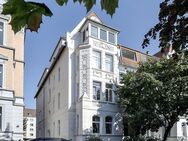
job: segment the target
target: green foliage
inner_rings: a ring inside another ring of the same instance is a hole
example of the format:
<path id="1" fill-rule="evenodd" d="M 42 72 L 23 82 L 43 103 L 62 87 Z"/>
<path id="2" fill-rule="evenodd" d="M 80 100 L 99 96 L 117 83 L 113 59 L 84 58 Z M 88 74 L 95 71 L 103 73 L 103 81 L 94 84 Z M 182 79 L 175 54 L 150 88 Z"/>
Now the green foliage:
<path id="1" fill-rule="evenodd" d="M 159 19 L 159 23 L 158 23 L 152 28 L 151 28 L 145 36 L 145 38 L 143 44 L 142 43 L 143 48 L 148 46 L 150 42 L 150 39 L 156 39 L 157 36 L 159 32 L 159 35 L 160 47 L 162 50 L 167 47 L 172 46 L 173 48 L 176 52 L 180 52 L 188 47 L 188 38 L 187 40 L 188 32 L 188 25 L 187 27 L 188 22 L 188 18 L 187 14 L 188 8 L 188 1 L 186 0 L 164 0 L 160 5 L 160 10 L 158 18 Z"/>
<path id="2" fill-rule="evenodd" d="M 84 141 L 103 141 L 98 137 L 89 137 L 89 138 Z"/>
<path id="3" fill-rule="evenodd" d="M 3 5 L 3 11 L 2 13 L 6 15 L 11 15 L 12 18 L 11 19 L 10 25 L 11 25 L 14 32 L 16 33 L 22 29 L 24 27 L 31 30 L 31 31 L 35 31 L 37 32 L 42 22 L 42 17 L 45 16 L 52 16 L 53 14 L 49 8 L 43 3 L 35 2 L 20 0 L 9 0 L 4 4 Z M 101 0 L 101 9 L 106 11 L 106 12 L 112 16 L 115 12 L 115 11 L 118 6 L 118 4 L 119 0 Z M 87 10 L 88 13 L 95 4 L 96 4 L 96 0 L 73 0 L 73 2 L 79 2 L 79 3 L 84 5 Z M 67 4 L 68 0 L 56 0 L 56 3 L 60 6 Z"/>
<path id="4" fill-rule="evenodd" d="M 10 25 L 11 23 L 12 28 L 15 33 L 19 31 L 24 27 L 25 27 L 31 30 L 32 31 L 38 31 L 39 26 L 40 28 L 40 24 L 42 21 L 42 15 L 48 16 L 52 16 L 52 12 L 50 10 L 46 5 L 42 3 L 30 2 L 26 2 L 23 0 L 8 0 L 3 6 L 3 10 L 2 14 L 8 15 L 9 13 L 11 16 L 11 20 Z"/>
<path id="5" fill-rule="evenodd" d="M 130 137 L 132 138 L 127 138 L 123 140 L 125 141 L 160 141 L 160 139 L 151 137 Z"/>
<path id="6" fill-rule="evenodd" d="M 159 127 L 164 126 L 165 130 L 164 141 L 165 141 L 168 134 L 174 124 L 178 121 L 180 116 L 184 116 L 187 117 L 188 113 L 188 104 L 187 106 L 188 98 L 188 57 L 186 56 L 180 55 L 176 58 L 165 59 L 157 60 L 153 59 L 140 65 L 136 73 L 132 72 L 125 74 L 121 82 L 123 85 L 119 87 L 118 92 L 117 92 L 120 100 L 119 102 L 124 114 L 123 117 L 128 121 L 129 125 L 135 131 L 133 136 L 139 136 L 140 134 L 144 135 L 147 130 L 156 131 L 158 131 Z"/>

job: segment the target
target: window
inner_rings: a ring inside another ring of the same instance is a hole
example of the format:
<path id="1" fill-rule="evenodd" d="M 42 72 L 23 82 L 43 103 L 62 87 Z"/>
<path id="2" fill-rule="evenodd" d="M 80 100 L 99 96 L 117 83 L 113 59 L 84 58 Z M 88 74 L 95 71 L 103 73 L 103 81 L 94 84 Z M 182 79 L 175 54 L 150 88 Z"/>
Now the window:
<path id="1" fill-rule="evenodd" d="M 86 28 L 83 32 L 83 43 L 88 37 L 88 28 Z"/>
<path id="2" fill-rule="evenodd" d="M 4 23 L 2 22 L 0 22 L 0 45 L 3 45 L 4 35 Z"/>
<path id="3" fill-rule="evenodd" d="M 3 66 L 4 65 L 0 64 L 0 88 L 4 87 L 3 86 Z"/>
<path id="4" fill-rule="evenodd" d="M 100 39 L 107 41 L 107 32 L 105 31 L 106 30 L 100 29 Z"/>
<path id="5" fill-rule="evenodd" d="M 2 130 L 2 107 L 0 107 L 0 130 Z"/>
<path id="6" fill-rule="evenodd" d="M 60 136 L 61 131 L 60 128 L 60 120 L 58 120 L 58 135 Z"/>
<path id="7" fill-rule="evenodd" d="M 60 93 L 58 93 L 58 109 L 60 109 Z"/>
<path id="8" fill-rule="evenodd" d="M 129 59 L 136 61 L 137 60 L 136 57 L 136 53 L 128 50 L 123 50 L 122 52 L 122 56 Z"/>
<path id="9" fill-rule="evenodd" d="M 101 53 L 97 51 L 93 51 L 93 67 L 97 69 L 101 69 Z"/>
<path id="10" fill-rule="evenodd" d="M 94 26 L 91 26 L 91 36 L 98 38 L 98 28 Z"/>
<path id="11" fill-rule="evenodd" d="M 49 89 L 49 94 L 48 97 L 49 95 L 48 100 L 49 104 L 51 101 L 51 89 Z"/>
<path id="12" fill-rule="evenodd" d="M 112 102 L 112 84 L 106 84 L 105 98 L 106 101 Z"/>
<path id="13" fill-rule="evenodd" d="M 106 134 L 112 134 L 112 117 L 108 116 L 105 118 L 105 122 Z"/>
<path id="14" fill-rule="evenodd" d="M 58 82 L 60 82 L 61 77 L 60 68 L 58 68 Z"/>
<path id="15" fill-rule="evenodd" d="M 107 55 L 106 53 L 105 59 L 105 63 L 106 71 L 113 72 L 113 56 L 111 55 Z"/>
<path id="16" fill-rule="evenodd" d="M 92 123 L 93 121 L 92 125 L 93 129 L 93 133 L 100 133 L 100 117 L 96 116 L 93 116 L 92 119 Z"/>
<path id="17" fill-rule="evenodd" d="M 30 126 L 34 126 L 33 123 L 30 123 Z"/>
<path id="18" fill-rule="evenodd" d="M 93 99 L 98 100 L 100 100 L 101 87 L 101 83 L 99 82 L 93 81 Z"/>
<path id="19" fill-rule="evenodd" d="M 114 34 L 110 32 L 109 31 L 108 37 L 108 41 L 112 43 L 115 43 L 115 34 Z"/>

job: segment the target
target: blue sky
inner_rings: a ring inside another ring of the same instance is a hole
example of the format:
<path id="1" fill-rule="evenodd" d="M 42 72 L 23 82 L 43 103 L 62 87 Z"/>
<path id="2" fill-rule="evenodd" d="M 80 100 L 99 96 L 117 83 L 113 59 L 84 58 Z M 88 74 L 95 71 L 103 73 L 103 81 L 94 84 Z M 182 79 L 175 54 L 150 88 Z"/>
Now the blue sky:
<path id="1" fill-rule="evenodd" d="M 74 0 L 70 0 L 66 6 L 61 7 L 56 4 L 54 0 L 40 0 L 40 2 L 45 2 L 50 8 L 54 14 L 51 18 L 45 17 L 44 18 L 38 33 L 28 31 L 26 32 L 25 49 L 25 86 L 24 84 L 25 103 L 26 107 L 35 108 L 35 103 L 34 96 L 37 90 L 37 85 L 40 78 L 44 69 L 49 63 L 49 59 L 54 48 L 60 36 L 64 36 L 67 31 L 72 31 L 73 28 L 87 15 L 86 10 L 83 5 L 78 4 L 80 3 L 73 4 L 72 1 Z M 143 50 L 141 46 L 144 36 L 144 35 L 150 28 L 156 24 L 158 20 L 159 4 L 162 0 L 119 0 L 119 7 L 116 11 L 112 18 L 105 13 L 107 12 L 101 10 L 99 2 L 93 7 L 91 11 L 95 12 L 101 19 L 106 24 L 120 30 L 120 33 L 118 37 L 118 42 L 123 45 L 144 52 L 149 51 L 149 54 L 155 54 L 158 50 L 158 41 L 152 41 L 151 45 L 147 48 Z"/>

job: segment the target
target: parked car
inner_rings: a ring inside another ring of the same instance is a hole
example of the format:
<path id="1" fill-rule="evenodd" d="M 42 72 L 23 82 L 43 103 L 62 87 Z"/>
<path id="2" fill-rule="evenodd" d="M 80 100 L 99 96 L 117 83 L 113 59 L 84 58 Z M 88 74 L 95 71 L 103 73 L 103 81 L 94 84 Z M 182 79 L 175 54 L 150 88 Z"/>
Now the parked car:
<path id="1" fill-rule="evenodd" d="M 61 138 L 38 138 L 30 140 L 31 141 L 72 141 L 70 140 L 69 140 Z"/>

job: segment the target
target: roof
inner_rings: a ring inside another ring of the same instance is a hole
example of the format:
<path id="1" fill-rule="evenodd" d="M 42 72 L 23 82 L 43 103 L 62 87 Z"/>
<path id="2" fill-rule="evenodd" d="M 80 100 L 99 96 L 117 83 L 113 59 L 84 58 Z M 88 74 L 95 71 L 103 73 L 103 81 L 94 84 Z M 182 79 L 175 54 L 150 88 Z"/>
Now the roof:
<path id="1" fill-rule="evenodd" d="M 131 50 L 135 52 L 137 52 L 150 57 L 154 57 L 153 56 L 146 53 L 144 53 L 140 51 L 130 48 L 120 44 L 117 45 L 122 49 L 127 49 Z"/>
<path id="2" fill-rule="evenodd" d="M 36 109 L 32 109 L 26 108 L 24 110 L 24 117 L 36 117 Z"/>
<path id="3" fill-rule="evenodd" d="M 51 65 L 48 70 L 48 71 L 42 80 L 42 82 L 40 82 L 40 86 L 39 84 L 38 89 L 35 96 L 33 97 L 36 98 L 37 97 L 39 93 L 47 79 L 53 69 L 60 57 L 62 53 L 66 46 L 62 46 L 64 47 L 59 48 L 58 52 Z M 61 37 L 60 40 L 62 39 Z"/>
<path id="4" fill-rule="evenodd" d="M 119 34 L 120 31 L 119 30 L 107 25 L 103 23 L 101 19 L 98 17 L 96 13 L 92 12 L 86 17 L 86 19 L 82 26 L 81 25 L 79 32 L 81 30 L 86 23 L 86 22 L 90 21 L 103 26 L 112 30 L 114 30 L 118 32 Z M 98 20 L 93 20 L 95 19 L 91 17 L 97 17 L 95 18 L 99 20 L 97 21 Z"/>

